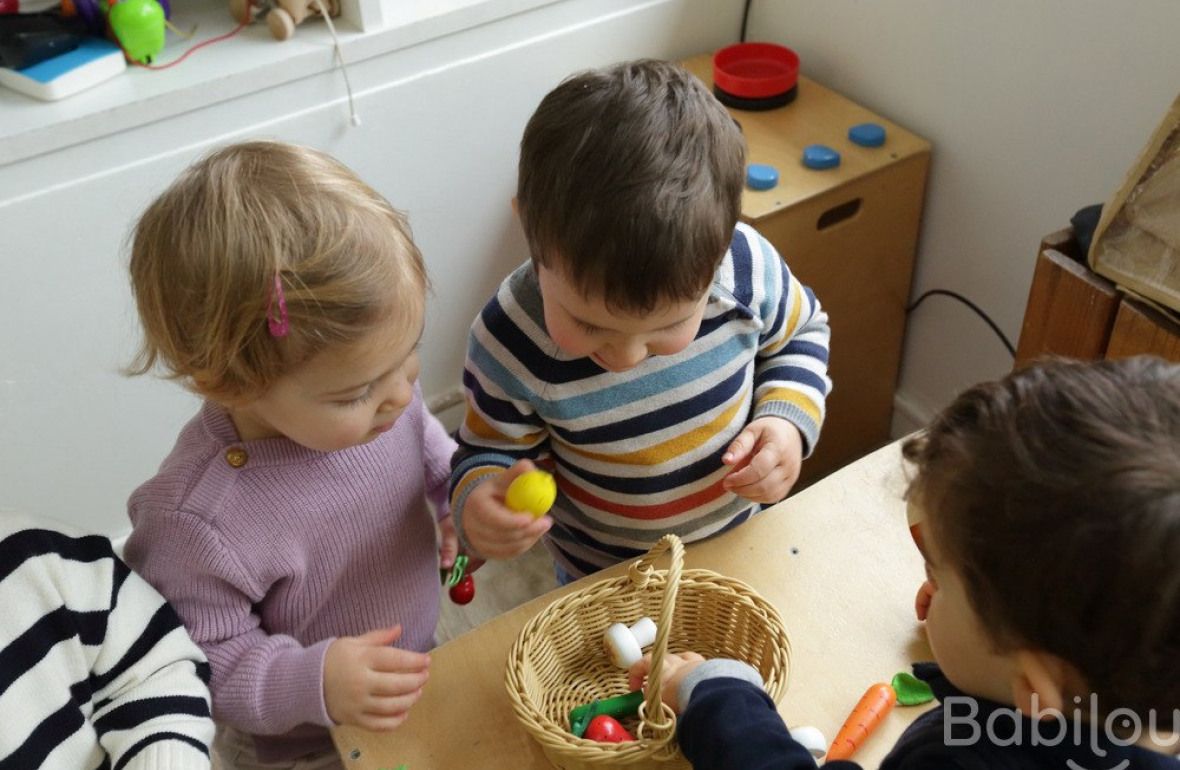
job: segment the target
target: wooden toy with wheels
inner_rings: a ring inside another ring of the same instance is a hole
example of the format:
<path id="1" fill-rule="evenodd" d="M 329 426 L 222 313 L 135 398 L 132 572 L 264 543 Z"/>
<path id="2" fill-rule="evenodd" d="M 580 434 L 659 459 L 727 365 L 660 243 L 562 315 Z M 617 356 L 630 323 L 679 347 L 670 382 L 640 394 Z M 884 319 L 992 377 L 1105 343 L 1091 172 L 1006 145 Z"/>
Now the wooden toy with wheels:
<path id="1" fill-rule="evenodd" d="M 239 23 L 249 23 L 260 15 L 265 14 L 267 23 L 273 37 L 277 40 L 287 40 L 294 34 L 295 28 L 310 16 L 321 16 L 323 8 L 332 17 L 340 16 L 340 0 L 272 0 L 264 5 L 254 0 L 229 0 L 229 6 L 232 17 Z"/>

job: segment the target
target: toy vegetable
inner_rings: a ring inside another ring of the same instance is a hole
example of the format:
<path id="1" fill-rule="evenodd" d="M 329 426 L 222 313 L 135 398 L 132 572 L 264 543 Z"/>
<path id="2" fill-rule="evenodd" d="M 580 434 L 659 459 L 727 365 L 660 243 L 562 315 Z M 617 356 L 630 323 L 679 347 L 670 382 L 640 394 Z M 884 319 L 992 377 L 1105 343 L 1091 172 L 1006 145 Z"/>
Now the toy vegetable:
<path id="1" fill-rule="evenodd" d="M 636 690 L 626 694 L 602 700 L 597 700 L 576 707 L 569 712 L 569 719 L 571 731 L 575 736 L 580 738 L 584 735 L 589 723 L 598 715 L 607 715 L 613 717 L 624 717 L 636 714 L 645 697 L 643 690 Z"/>
<path id="2" fill-rule="evenodd" d="M 657 627 L 649 617 L 644 617 L 629 627 L 621 623 L 613 623 L 604 634 L 604 647 L 609 657 L 617 667 L 627 669 L 643 657 L 642 648 L 652 644 L 657 634 Z"/>
<path id="3" fill-rule="evenodd" d="M 592 741 L 615 743 L 636 740 L 613 716 L 601 714 L 592 719 L 586 729 L 584 737 Z"/>
<path id="4" fill-rule="evenodd" d="M 891 710 L 897 699 L 896 693 L 889 684 L 878 683 L 869 687 L 844 723 L 830 747 L 827 756 L 827 762 L 849 758 L 861 747 L 868 737 L 879 725 L 887 713 Z"/>

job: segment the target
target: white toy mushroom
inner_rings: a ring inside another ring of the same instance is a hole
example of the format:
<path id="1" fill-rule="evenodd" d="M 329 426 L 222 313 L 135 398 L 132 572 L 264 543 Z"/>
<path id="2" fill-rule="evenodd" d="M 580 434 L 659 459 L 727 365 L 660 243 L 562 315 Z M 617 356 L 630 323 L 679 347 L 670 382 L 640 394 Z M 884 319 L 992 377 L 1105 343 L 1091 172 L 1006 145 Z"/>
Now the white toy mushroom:
<path id="1" fill-rule="evenodd" d="M 814 726 L 797 726 L 790 728 L 790 735 L 800 744 L 817 760 L 822 759 L 827 752 L 828 744 L 822 732 Z"/>
<path id="2" fill-rule="evenodd" d="M 626 669 L 641 659 L 643 655 L 642 648 L 654 643 L 656 635 L 656 626 L 650 618 L 644 617 L 629 627 L 622 623 L 612 624 L 604 633 L 604 646 L 610 658 L 616 666 Z"/>

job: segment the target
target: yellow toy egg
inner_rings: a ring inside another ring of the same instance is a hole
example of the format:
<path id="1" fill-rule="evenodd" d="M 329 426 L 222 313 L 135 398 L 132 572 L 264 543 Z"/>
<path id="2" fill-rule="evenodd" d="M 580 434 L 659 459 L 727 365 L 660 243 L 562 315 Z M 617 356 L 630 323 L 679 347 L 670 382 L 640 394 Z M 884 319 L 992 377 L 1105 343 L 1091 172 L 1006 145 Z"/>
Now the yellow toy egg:
<path id="1" fill-rule="evenodd" d="M 543 470 L 533 470 L 524 473 L 514 479 L 507 490 L 505 498 L 507 506 L 515 511 L 529 513 L 536 518 L 546 515 L 556 499 L 556 485 L 552 475 Z"/>

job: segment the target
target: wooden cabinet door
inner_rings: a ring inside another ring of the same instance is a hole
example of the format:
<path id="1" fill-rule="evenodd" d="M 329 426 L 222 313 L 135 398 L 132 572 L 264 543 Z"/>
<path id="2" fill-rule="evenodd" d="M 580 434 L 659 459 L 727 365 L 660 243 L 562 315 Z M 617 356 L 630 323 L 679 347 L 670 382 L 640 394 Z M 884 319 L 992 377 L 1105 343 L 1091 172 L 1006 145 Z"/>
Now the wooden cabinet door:
<path id="1" fill-rule="evenodd" d="M 1145 303 L 1124 297 L 1115 319 L 1106 353 L 1106 358 L 1117 358 L 1145 354 L 1153 354 L 1172 361 L 1180 362 L 1180 324 Z"/>

